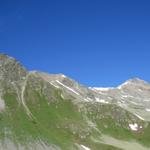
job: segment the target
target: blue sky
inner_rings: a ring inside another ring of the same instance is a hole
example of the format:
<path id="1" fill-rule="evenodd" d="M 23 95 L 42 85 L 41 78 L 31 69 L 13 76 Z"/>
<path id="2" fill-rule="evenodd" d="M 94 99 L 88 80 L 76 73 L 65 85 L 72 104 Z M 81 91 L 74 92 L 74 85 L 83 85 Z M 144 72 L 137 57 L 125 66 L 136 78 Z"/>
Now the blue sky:
<path id="1" fill-rule="evenodd" d="M 28 70 L 39 70 L 51 73 L 63 73 L 80 82 L 83 84 L 90 86 L 116 86 L 121 83 L 130 78 L 137 77 L 141 78 L 150 82 L 150 8 L 150 0 L 12 0 L 0 1 L 0 53 L 5 53 L 18 59 Z"/>

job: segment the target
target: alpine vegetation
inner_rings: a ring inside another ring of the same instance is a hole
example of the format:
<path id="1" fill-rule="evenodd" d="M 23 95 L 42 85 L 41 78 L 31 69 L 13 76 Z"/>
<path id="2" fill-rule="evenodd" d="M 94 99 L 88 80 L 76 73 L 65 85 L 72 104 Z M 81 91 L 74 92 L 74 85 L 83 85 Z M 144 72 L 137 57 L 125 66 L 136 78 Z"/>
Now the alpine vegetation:
<path id="1" fill-rule="evenodd" d="M 150 150 L 150 84 L 137 78 L 129 80 L 115 88 L 93 88 L 84 86 L 62 74 L 51 74 L 35 71 L 28 71 L 17 61 L 13 58 L 6 55 L 0 55 L 0 150 L 136 150 Z"/>

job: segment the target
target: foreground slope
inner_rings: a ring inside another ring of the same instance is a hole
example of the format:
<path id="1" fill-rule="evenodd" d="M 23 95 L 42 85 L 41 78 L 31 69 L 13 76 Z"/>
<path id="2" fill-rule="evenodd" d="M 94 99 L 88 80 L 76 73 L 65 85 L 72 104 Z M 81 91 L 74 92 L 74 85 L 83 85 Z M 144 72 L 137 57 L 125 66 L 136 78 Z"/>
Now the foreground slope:
<path id="1" fill-rule="evenodd" d="M 70 150 L 133 150 L 134 147 L 138 150 L 150 150 L 150 125 L 148 119 L 150 115 L 147 107 L 149 103 L 148 98 L 150 85 L 144 82 L 139 85 L 138 81 L 134 81 L 134 89 L 129 83 L 130 87 L 126 84 L 114 89 L 110 89 L 106 90 L 89 88 L 84 86 L 69 78 L 61 74 L 54 75 L 33 71 L 35 72 L 29 72 L 14 59 L 5 55 L 0 55 L 0 148 L 3 150 Z M 134 106 L 129 103 L 133 102 L 136 103 L 137 99 L 141 102 L 142 107 Z M 143 88 L 141 93 L 135 89 L 138 83 L 138 88 L 142 86 Z M 125 92 L 131 97 L 123 96 Z M 142 101 L 144 96 L 147 105 Z M 145 116 L 139 113 L 145 111 Z M 148 94 L 143 94 L 144 91 Z"/>

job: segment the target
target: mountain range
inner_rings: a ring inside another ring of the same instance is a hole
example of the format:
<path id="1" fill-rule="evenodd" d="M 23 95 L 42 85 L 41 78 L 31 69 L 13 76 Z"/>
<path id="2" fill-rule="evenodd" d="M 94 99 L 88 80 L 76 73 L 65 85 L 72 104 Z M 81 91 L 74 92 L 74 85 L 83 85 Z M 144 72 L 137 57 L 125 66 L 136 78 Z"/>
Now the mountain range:
<path id="1" fill-rule="evenodd" d="M 0 56 L 0 150 L 150 150 L 150 84 L 147 82 L 137 78 L 131 79 L 115 88 L 107 88 L 87 87 L 68 77 L 62 74 L 52 74 L 36 71 L 29 71 L 24 67 L 15 59 L 2 53 Z"/>

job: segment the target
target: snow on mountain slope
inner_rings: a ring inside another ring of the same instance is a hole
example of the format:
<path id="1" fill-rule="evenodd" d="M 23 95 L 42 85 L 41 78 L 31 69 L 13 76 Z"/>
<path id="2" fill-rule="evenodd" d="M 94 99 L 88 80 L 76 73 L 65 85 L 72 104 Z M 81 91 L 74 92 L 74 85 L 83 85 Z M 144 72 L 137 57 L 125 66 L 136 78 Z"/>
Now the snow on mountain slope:
<path id="1" fill-rule="evenodd" d="M 150 110 L 149 112 L 150 104 L 150 84 L 144 81 L 137 78 L 135 78 L 127 81 L 121 85 L 115 88 L 89 88 L 96 92 L 105 96 L 105 100 L 106 100 L 111 103 L 115 103 L 119 106 L 131 112 L 141 119 L 144 120 L 144 119 L 150 121 Z"/>
<path id="2" fill-rule="evenodd" d="M 40 72 L 35 72 L 35 74 L 43 79 L 56 88 L 59 89 L 63 90 L 62 96 L 68 98 L 70 98 L 71 95 L 74 100 L 74 102 L 82 101 L 89 102 L 96 102 L 110 104 L 115 104 L 129 111 L 139 118 L 139 119 L 144 120 L 150 121 L 150 110 L 149 112 L 150 104 L 150 84 L 144 81 L 137 78 L 133 79 L 127 81 L 121 85 L 115 88 L 111 87 L 112 88 L 89 88 L 82 85 L 66 76 L 62 74 L 56 74 L 58 75 L 52 74 L 48 74 Z"/>
<path id="3" fill-rule="evenodd" d="M 124 150 L 131 149 L 136 145 L 137 149 L 143 148 L 143 150 L 148 150 L 150 146 L 149 142 L 150 140 L 150 96 L 150 84 L 139 79 L 135 79 L 129 80 L 123 84 L 115 88 L 89 88 L 62 74 L 51 74 L 35 71 L 28 71 L 13 58 L 5 55 L 0 55 L 0 149 L 5 150 L 23 150 L 27 149 L 32 150 L 48 150 L 46 149 L 55 150 L 100 150 L 119 150 L 123 149 L 123 143 L 128 143 Z M 129 143 L 133 144 L 131 147 Z"/>

